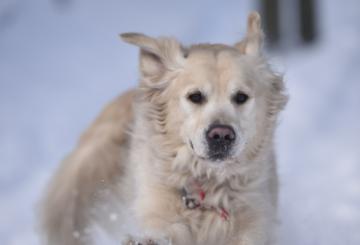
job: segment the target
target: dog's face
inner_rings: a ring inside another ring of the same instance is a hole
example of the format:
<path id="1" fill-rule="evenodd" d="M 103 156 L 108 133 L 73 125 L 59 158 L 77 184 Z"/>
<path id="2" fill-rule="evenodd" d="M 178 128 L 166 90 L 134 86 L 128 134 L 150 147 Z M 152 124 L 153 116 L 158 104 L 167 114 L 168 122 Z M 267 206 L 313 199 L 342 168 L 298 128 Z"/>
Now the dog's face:
<path id="1" fill-rule="evenodd" d="M 266 62 L 260 54 L 262 39 L 262 32 L 260 28 L 260 18 L 258 14 L 254 13 L 249 16 L 247 35 L 244 40 L 233 46 L 219 45 L 196 45 L 184 49 L 175 39 L 155 39 L 139 34 L 122 34 L 124 40 L 141 47 L 140 64 L 142 79 L 141 87 L 153 94 L 156 94 L 156 98 L 149 99 L 159 107 L 152 110 L 159 115 L 154 116 L 163 131 L 185 144 L 196 157 L 213 163 L 230 162 L 243 156 L 241 155 L 254 153 L 261 145 L 267 132 L 275 120 L 277 112 L 282 108 L 285 103 L 286 99 L 282 92 L 283 87 L 282 80 L 271 71 Z M 161 108 L 165 103 L 167 108 Z"/>
<path id="2" fill-rule="evenodd" d="M 171 87 L 171 94 L 174 101 L 170 110 L 176 112 L 182 120 L 179 132 L 183 140 L 197 157 L 214 162 L 218 162 L 239 157 L 245 145 L 255 135 L 257 120 L 264 112 L 262 90 L 266 89 L 257 79 L 256 72 L 253 68 L 254 57 L 248 57 L 243 55 L 234 48 L 226 46 L 195 46 L 190 50 L 183 69 L 178 75 Z"/>

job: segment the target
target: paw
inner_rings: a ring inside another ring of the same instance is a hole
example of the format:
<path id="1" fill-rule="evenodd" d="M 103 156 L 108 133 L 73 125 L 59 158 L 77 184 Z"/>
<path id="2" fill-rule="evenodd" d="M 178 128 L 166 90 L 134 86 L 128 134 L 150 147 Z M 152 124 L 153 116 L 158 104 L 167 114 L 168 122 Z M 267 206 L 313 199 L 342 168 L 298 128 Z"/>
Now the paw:
<path id="1" fill-rule="evenodd" d="M 143 238 L 139 238 L 129 237 L 126 241 L 121 244 L 126 245 L 171 245 L 171 244 L 168 239 L 161 239 Z"/>
<path id="2" fill-rule="evenodd" d="M 157 245 L 159 244 L 154 241 L 155 240 L 149 239 L 141 239 L 143 240 L 136 239 L 132 239 L 127 241 L 123 244 L 126 245 Z"/>

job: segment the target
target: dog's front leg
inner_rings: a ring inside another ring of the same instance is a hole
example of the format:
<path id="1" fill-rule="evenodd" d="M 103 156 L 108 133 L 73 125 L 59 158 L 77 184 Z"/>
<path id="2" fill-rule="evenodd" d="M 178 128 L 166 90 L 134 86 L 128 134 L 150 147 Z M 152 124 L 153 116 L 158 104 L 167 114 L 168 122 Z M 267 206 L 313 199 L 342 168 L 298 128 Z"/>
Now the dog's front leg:
<path id="1" fill-rule="evenodd" d="M 234 245 L 271 245 L 275 244 L 274 233 L 274 227 L 276 226 L 275 222 L 271 222 L 268 220 L 261 218 L 258 219 L 246 225 L 238 232 L 239 236 L 237 236 L 235 240 L 234 240 L 229 244 Z"/>
<path id="2" fill-rule="evenodd" d="M 195 244 L 189 228 L 188 226 L 180 221 L 175 221 L 171 219 L 167 219 L 163 216 L 151 215 L 146 216 L 148 217 L 144 217 L 143 224 L 143 231 L 144 237 L 148 240 L 152 240 L 157 245 L 184 245 Z M 175 218 L 175 214 L 173 217 Z"/>
<path id="3" fill-rule="evenodd" d="M 123 241 L 122 245 L 188 245 L 195 244 L 191 237 L 189 232 L 185 226 L 181 227 L 183 225 L 176 225 L 172 224 L 165 228 L 160 232 L 153 229 L 149 230 L 144 230 L 144 235 L 135 237 L 130 235 L 126 240 Z"/>
<path id="4" fill-rule="evenodd" d="M 195 244 L 189 227 L 185 222 L 184 218 L 181 217 L 181 211 L 183 208 L 180 196 L 172 191 L 165 191 L 162 187 L 162 190 L 148 191 L 137 200 L 137 204 L 135 206 L 135 212 L 138 218 L 139 224 L 143 232 L 144 237 L 150 238 L 151 240 L 160 241 L 159 244 L 164 244 L 164 241 L 168 241 L 168 244 L 177 245 L 182 245 Z M 147 194 L 151 193 L 151 195 Z"/>

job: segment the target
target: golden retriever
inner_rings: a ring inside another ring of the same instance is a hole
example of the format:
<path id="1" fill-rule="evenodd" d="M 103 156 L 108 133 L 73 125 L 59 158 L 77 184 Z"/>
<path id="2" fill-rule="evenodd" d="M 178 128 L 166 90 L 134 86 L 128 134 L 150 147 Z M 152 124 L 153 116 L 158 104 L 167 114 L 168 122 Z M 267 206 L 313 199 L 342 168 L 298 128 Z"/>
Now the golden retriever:
<path id="1" fill-rule="evenodd" d="M 140 82 L 136 88 L 122 95 L 108 106 L 81 138 L 77 147 L 64 161 L 50 183 L 41 210 L 41 221 L 45 243 L 52 245 L 74 245 L 94 243 L 92 235 L 94 227 L 103 227 L 114 235 L 121 231 L 129 236 L 123 237 L 122 244 L 146 244 L 267 245 L 275 243 L 274 232 L 276 226 L 277 200 L 277 178 L 273 139 L 279 113 L 284 107 L 287 100 L 282 77 L 273 72 L 261 52 L 263 40 L 259 14 L 254 12 L 249 15 L 246 37 L 235 45 L 213 44 L 199 44 L 186 47 L 173 38 L 154 38 L 138 33 L 126 33 L 121 35 L 123 40 L 140 48 Z"/>

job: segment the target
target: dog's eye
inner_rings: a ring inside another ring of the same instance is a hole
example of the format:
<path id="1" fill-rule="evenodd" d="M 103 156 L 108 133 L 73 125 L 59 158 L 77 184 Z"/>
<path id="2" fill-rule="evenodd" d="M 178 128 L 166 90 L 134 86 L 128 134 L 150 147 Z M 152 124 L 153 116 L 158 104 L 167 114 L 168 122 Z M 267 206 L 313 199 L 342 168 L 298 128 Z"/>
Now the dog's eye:
<path id="1" fill-rule="evenodd" d="M 234 95 L 232 99 L 234 103 L 238 104 L 239 105 L 243 104 L 247 101 L 249 97 L 248 95 L 244 93 L 239 91 L 240 92 L 238 92 Z"/>
<path id="2" fill-rule="evenodd" d="M 193 103 L 196 104 L 202 104 L 205 100 L 205 96 L 199 91 L 195 91 L 197 92 L 194 92 L 190 94 L 189 94 L 187 98 Z"/>

